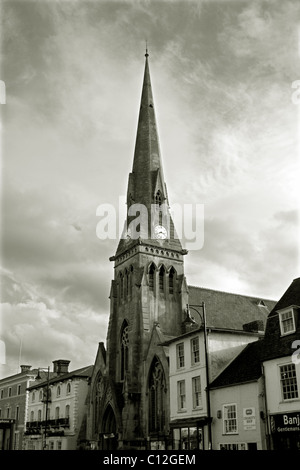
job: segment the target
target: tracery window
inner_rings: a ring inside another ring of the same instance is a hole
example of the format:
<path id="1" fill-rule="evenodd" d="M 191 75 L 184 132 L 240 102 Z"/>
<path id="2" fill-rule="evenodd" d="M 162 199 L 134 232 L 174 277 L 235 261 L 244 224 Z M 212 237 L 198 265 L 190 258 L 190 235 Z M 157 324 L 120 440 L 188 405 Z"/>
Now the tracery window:
<path id="1" fill-rule="evenodd" d="M 158 359 L 154 358 L 150 371 L 149 382 L 149 432 L 161 432 L 164 430 L 165 420 L 165 399 L 166 394 L 165 377 L 162 365 Z"/>
<path id="2" fill-rule="evenodd" d="M 164 286 L 165 270 L 163 265 L 160 269 L 159 274 L 159 290 L 160 292 L 164 292 Z"/>
<path id="3" fill-rule="evenodd" d="M 153 263 L 150 265 L 149 272 L 149 289 L 152 291 L 154 291 L 154 287 L 155 271 L 155 267 Z"/>
<path id="4" fill-rule="evenodd" d="M 121 332 L 121 380 L 124 380 L 126 371 L 128 370 L 128 365 L 129 337 L 128 332 L 129 328 L 128 323 L 124 321 Z"/>
<path id="5" fill-rule="evenodd" d="M 155 202 L 157 205 L 161 205 L 162 203 L 162 198 L 160 190 L 158 190 L 155 197 Z"/>
<path id="6" fill-rule="evenodd" d="M 170 269 L 169 276 L 169 293 L 172 294 L 174 293 L 174 283 L 175 271 L 173 267 Z"/>

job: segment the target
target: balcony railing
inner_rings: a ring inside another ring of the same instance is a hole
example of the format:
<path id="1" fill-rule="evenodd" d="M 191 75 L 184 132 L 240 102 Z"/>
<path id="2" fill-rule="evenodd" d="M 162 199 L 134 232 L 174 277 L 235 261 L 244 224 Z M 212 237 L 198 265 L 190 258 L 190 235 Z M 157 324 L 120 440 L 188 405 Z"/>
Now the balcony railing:
<path id="1" fill-rule="evenodd" d="M 31 421 L 26 423 L 26 434 L 38 434 L 47 427 L 48 430 L 50 431 L 51 428 L 57 429 L 58 428 L 62 428 L 69 427 L 70 425 L 69 418 L 59 418 L 57 419 L 50 419 L 46 421 Z"/>

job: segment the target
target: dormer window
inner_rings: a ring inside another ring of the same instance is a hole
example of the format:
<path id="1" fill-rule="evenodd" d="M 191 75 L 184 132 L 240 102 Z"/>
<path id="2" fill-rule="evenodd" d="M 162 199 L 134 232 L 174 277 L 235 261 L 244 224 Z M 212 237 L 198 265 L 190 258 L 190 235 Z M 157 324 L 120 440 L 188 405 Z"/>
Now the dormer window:
<path id="1" fill-rule="evenodd" d="M 295 332 L 296 329 L 295 312 L 294 308 L 289 308 L 278 312 L 279 314 L 280 326 L 281 335 L 287 335 Z"/>

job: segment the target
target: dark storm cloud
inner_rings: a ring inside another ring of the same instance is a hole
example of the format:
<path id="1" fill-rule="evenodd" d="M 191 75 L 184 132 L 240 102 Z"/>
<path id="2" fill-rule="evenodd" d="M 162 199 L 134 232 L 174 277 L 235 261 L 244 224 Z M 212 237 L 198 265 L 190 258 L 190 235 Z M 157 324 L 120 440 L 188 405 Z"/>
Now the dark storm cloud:
<path id="1" fill-rule="evenodd" d="M 298 1 L 274 2 L 228 2 L 188 2 L 184 1 L 148 2 L 66 2 L 2 2 L 2 69 L 7 91 L 6 105 L 2 107 L 3 161 L 2 245 L 4 270 L 2 330 L 7 344 L 7 364 L 18 365 L 21 340 L 23 361 L 51 363 L 57 353 L 72 360 L 71 367 L 82 366 L 93 361 L 98 341 L 105 340 L 108 315 L 110 281 L 113 277 L 113 265 L 107 260 L 117 248 L 117 240 L 99 240 L 96 235 L 98 204 L 112 203 L 118 211 L 118 197 L 126 195 L 128 174 L 131 170 L 140 98 L 146 38 L 149 46 L 151 75 L 165 175 L 171 204 L 204 204 L 204 247 L 200 250 L 190 252 L 185 261 L 187 283 L 196 285 L 275 298 L 279 296 L 297 273 L 298 226 L 292 224 L 299 200 L 297 195 L 299 175 L 297 106 L 291 102 L 292 84 L 298 77 Z"/>

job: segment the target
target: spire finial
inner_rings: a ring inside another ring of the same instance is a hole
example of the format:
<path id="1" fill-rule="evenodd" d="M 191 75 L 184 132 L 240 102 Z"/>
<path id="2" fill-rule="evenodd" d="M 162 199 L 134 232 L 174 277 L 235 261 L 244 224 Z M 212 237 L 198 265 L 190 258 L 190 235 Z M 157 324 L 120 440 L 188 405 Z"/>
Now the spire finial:
<path id="1" fill-rule="evenodd" d="M 148 49 L 147 38 L 146 40 L 146 51 L 145 56 L 146 58 L 150 55 L 148 53 Z"/>

